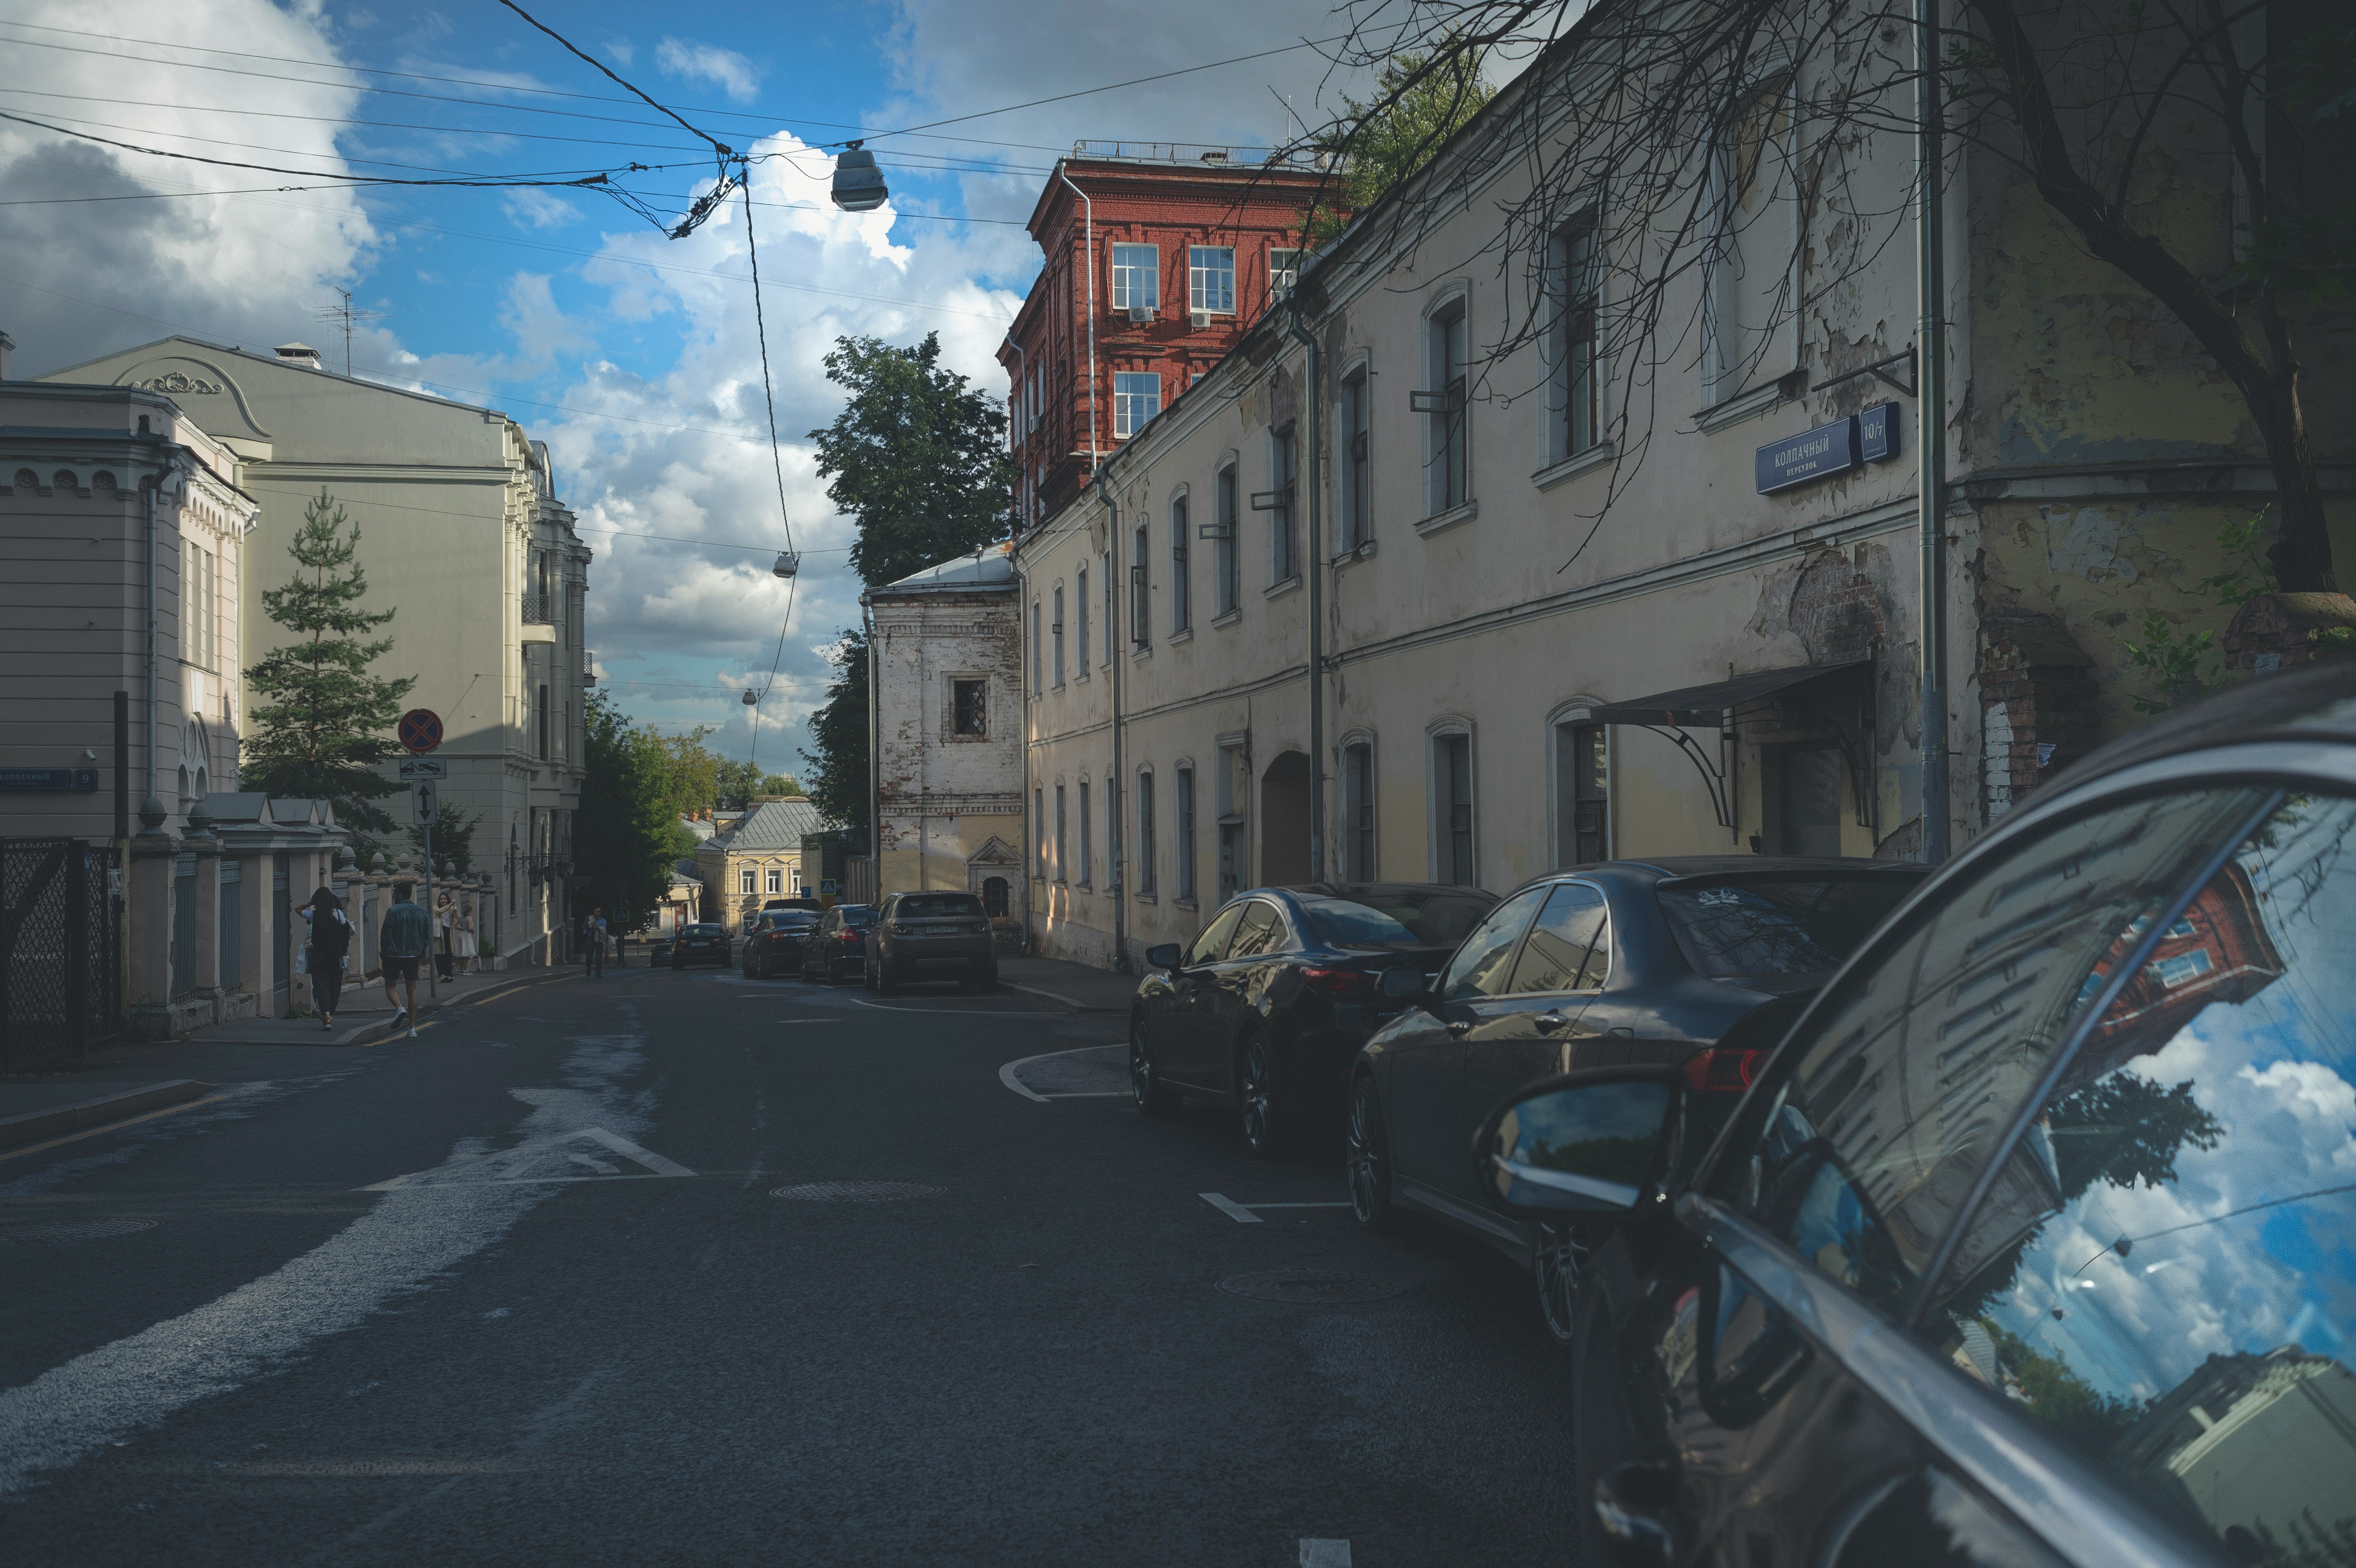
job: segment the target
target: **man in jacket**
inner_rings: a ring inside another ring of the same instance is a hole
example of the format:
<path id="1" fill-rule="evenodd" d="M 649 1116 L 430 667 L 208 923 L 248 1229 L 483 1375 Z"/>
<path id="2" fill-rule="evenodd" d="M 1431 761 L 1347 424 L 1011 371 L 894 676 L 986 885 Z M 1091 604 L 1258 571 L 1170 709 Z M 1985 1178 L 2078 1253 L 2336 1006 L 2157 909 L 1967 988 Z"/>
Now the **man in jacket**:
<path id="1" fill-rule="evenodd" d="M 400 881 L 392 886 L 394 902 L 385 911 L 380 923 L 380 952 L 387 999 L 398 1008 L 388 1028 L 398 1030 L 406 1023 L 408 1038 L 416 1037 L 417 985 L 420 964 L 432 948 L 431 921 L 426 912 L 412 901 L 413 884 Z M 396 979 L 405 982 L 407 999 L 404 1007 L 395 993 Z"/>

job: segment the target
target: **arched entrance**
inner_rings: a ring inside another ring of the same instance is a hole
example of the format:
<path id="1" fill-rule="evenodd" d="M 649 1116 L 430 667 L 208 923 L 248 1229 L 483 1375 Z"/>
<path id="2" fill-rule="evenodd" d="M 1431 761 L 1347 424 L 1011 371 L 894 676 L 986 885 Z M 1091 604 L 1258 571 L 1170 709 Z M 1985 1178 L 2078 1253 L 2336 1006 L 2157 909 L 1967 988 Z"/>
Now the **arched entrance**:
<path id="1" fill-rule="evenodd" d="M 1260 884 L 1281 885 L 1306 882 L 1311 877 L 1311 837 L 1310 833 L 1311 773 L 1309 757 L 1301 752 L 1285 752 L 1273 758 L 1260 780 Z"/>

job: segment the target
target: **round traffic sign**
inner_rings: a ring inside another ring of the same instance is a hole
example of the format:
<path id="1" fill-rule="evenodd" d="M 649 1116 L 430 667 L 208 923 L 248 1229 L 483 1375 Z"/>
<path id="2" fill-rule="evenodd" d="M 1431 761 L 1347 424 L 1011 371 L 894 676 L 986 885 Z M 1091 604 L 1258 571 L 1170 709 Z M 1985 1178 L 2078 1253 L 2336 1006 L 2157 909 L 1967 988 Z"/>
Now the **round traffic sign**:
<path id="1" fill-rule="evenodd" d="M 398 734 L 401 744 L 412 753 L 424 753 L 437 749 L 443 739 L 443 723 L 438 715 L 428 709 L 419 709 L 403 713 L 398 722 Z"/>

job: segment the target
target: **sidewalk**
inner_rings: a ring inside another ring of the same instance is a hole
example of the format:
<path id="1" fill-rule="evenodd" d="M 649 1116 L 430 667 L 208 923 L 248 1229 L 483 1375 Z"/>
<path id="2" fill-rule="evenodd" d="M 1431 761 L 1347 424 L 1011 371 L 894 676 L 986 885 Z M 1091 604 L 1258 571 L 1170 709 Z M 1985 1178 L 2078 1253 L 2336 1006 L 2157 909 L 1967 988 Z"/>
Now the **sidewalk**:
<path id="1" fill-rule="evenodd" d="M 385 1035 L 397 1009 L 388 1001 L 380 979 L 348 980 L 342 988 L 331 1031 L 324 1030 L 315 1017 L 241 1019 L 192 1031 L 185 1043 L 307 1046 L 347 1045 Z M 463 976 L 438 984 L 438 998 L 422 976 L 417 987 L 421 1017 L 523 986 L 579 978 L 584 971 L 579 965 L 521 967 Z"/>
<path id="2" fill-rule="evenodd" d="M 1140 976 L 1052 958 L 1008 955 L 998 959 L 999 978 L 1008 988 L 1056 1000 L 1079 1011 L 1128 1013 L 1137 991 Z"/>

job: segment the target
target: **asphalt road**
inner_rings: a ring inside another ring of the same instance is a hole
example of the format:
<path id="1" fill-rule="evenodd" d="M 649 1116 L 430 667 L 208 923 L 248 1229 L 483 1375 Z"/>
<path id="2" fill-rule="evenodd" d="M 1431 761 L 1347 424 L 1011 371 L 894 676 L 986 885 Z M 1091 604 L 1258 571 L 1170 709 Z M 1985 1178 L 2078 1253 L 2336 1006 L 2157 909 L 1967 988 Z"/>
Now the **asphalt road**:
<path id="1" fill-rule="evenodd" d="M 713 971 L 637 971 L 532 986 L 380 1047 L 322 1048 L 317 1066 L 126 1128 L 0 1159 L 0 1562 L 11 1563 L 584 1563 L 1426 1565 L 1567 1561 L 1568 1369 L 1545 1343 L 1526 1281 L 1500 1260 L 1432 1230 L 1370 1242 L 1335 1207 L 1343 1193 L 1331 1155 L 1263 1165 L 1210 1108 L 1142 1119 L 1119 1094 L 1119 1020 L 1011 994 L 976 998 L 923 987 L 891 999 Z M 1350 1276 L 1348 1302 L 1283 1270 Z"/>

